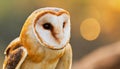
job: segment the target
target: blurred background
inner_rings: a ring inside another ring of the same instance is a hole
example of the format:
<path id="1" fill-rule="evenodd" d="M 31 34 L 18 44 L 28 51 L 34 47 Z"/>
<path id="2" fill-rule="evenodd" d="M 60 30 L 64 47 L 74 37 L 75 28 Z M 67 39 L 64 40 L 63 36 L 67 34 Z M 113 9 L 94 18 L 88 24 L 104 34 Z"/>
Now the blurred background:
<path id="1" fill-rule="evenodd" d="M 73 63 L 74 63 L 90 53 L 95 50 L 103 46 L 116 42 L 120 40 L 120 0 L 68 0 L 70 1 L 66 0 L 0 0 L 0 66 L 2 66 L 3 58 L 4 60 L 4 55 L 3 53 L 5 49 L 9 43 L 11 41 L 15 38 L 19 36 L 21 29 L 27 17 L 35 10 L 39 8 L 46 7 L 59 7 L 65 9 L 69 11 L 71 15 L 71 25 L 72 29 L 71 34 L 71 40 L 70 42 L 72 46 L 73 52 Z M 92 32 L 94 33 L 89 33 Z M 91 25 L 93 26 L 90 26 Z M 96 35 L 93 35 L 94 34 Z"/>

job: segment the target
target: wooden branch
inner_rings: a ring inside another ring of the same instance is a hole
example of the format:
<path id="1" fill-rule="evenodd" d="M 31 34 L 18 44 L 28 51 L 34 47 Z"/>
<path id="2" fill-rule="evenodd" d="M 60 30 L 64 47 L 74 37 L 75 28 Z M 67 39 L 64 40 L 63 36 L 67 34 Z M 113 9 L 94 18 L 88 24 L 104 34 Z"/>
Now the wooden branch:
<path id="1" fill-rule="evenodd" d="M 88 55 L 84 57 L 82 58 L 84 59 L 82 59 L 78 62 L 74 64 L 72 69 L 120 69 L 120 42 L 116 42 L 116 43 L 105 46 L 103 46 L 100 48 L 94 51 Z"/>

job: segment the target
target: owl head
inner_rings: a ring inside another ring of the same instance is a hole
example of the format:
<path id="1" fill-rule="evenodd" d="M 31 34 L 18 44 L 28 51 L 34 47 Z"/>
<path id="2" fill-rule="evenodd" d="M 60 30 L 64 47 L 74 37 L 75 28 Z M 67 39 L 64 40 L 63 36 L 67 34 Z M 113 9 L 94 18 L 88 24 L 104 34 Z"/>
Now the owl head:
<path id="1" fill-rule="evenodd" d="M 69 12 L 65 10 L 60 8 L 50 7 L 45 7 L 47 8 L 42 8 L 35 11 L 29 16 L 24 25 L 22 29 L 21 34 L 20 36 L 23 42 L 27 42 L 29 45 L 31 42 L 38 43 L 43 44 L 41 45 L 52 49 L 59 49 L 64 48 L 67 43 L 69 42 L 70 36 L 70 17 Z"/>

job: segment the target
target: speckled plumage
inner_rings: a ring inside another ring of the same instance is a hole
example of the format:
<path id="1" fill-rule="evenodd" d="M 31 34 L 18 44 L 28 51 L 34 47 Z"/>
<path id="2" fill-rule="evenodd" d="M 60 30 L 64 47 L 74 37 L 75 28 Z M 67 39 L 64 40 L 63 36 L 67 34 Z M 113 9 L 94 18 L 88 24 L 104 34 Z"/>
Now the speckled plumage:
<path id="1" fill-rule="evenodd" d="M 30 15 L 23 26 L 19 37 L 11 42 L 8 46 L 5 51 L 6 57 L 3 65 L 3 69 L 67 69 L 71 69 L 72 59 L 72 52 L 71 47 L 69 43 L 70 35 L 70 17 L 68 12 L 67 11 L 60 8 L 50 7 L 46 7 L 48 8 L 42 8 L 35 11 Z M 18 57 L 19 57 L 19 59 L 15 58 Z M 17 61 L 16 63 L 13 61 Z M 14 55 L 11 57 L 9 56 Z M 12 62 L 11 60 L 12 58 Z M 10 67 L 11 65 L 11 68 Z"/>

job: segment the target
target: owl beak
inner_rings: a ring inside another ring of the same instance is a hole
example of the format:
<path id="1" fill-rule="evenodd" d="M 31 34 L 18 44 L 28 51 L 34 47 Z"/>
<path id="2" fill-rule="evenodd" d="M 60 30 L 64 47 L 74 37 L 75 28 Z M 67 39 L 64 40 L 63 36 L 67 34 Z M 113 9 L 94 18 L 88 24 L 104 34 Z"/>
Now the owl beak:
<path id="1" fill-rule="evenodd" d="M 64 37 L 63 31 L 59 30 L 54 31 L 54 34 L 53 34 L 56 41 L 60 44 L 62 41 Z"/>
<path id="2" fill-rule="evenodd" d="M 59 38 L 57 39 L 61 42 L 63 38 L 63 33 L 61 33 L 54 35 L 57 37 L 55 38 Z"/>
<path id="3" fill-rule="evenodd" d="M 63 38 L 64 37 L 62 33 L 58 34 L 56 34 L 55 37 L 58 43 L 60 44 L 62 42 Z"/>

